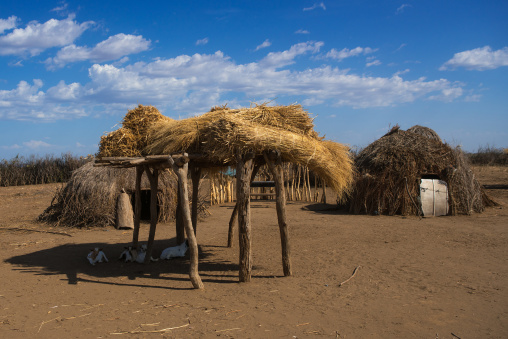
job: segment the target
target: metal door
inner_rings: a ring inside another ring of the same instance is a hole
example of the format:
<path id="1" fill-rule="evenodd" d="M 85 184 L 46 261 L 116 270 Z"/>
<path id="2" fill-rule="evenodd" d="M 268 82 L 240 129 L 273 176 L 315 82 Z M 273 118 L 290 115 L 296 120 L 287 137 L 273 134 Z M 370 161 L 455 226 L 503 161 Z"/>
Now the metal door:
<path id="1" fill-rule="evenodd" d="M 420 195 L 423 213 L 424 217 L 448 215 L 448 194 L 447 185 L 444 181 L 436 179 L 421 179 L 420 190 L 421 195 Z"/>

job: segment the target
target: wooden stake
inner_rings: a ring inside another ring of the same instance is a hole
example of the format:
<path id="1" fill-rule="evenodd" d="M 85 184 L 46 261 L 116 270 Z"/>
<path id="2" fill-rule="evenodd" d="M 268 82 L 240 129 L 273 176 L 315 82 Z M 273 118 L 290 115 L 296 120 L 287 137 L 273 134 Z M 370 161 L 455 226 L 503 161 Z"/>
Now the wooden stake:
<path id="1" fill-rule="evenodd" d="M 180 196 L 182 203 L 183 220 L 188 241 L 189 241 L 190 259 L 190 267 L 189 276 L 194 288 L 199 289 L 203 289 L 204 287 L 198 272 L 198 260 L 199 262 L 197 241 L 195 235 L 192 224 L 191 213 L 189 208 L 187 174 L 188 175 L 188 162 L 178 163 L 173 162 L 173 169 L 178 177 L 178 182 L 180 189 Z"/>
<path id="2" fill-rule="evenodd" d="M 231 248 L 233 244 L 234 230 L 235 223 L 237 219 L 238 213 L 238 200 L 234 208 L 229 222 L 228 239 L 228 243 L 227 247 Z M 261 166 L 260 162 L 256 162 L 254 166 L 254 168 L 252 172 L 250 182 L 254 181 L 257 174 Z M 233 186 L 232 182 L 231 181 L 231 186 Z"/>
<path id="3" fill-rule="evenodd" d="M 133 243 L 133 247 L 137 249 L 139 237 L 140 222 L 141 212 L 141 181 L 144 170 L 143 166 L 136 166 L 136 176 L 135 199 L 135 215 L 134 220 Z"/>
<path id="4" fill-rule="evenodd" d="M 191 170 L 191 175 L 193 187 L 192 196 L 192 214 L 191 214 L 193 229 L 194 229 L 194 233 L 196 236 L 197 231 L 198 211 L 199 185 L 201 177 L 201 168 L 197 167 L 192 167 Z"/>
<path id="5" fill-rule="evenodd" d="M 151 193 L 150 200 L 150 228 L 146 254 L 144 263 L 146 264 L 149 263 L 152 257 L 153 244 L 155 236 L 158 217 L 157 212 L 157 205 L 158 175 L 158 169 L 154 168 L 152 172 L 150 170 L 147 165 L 144 165 L 146 174 L 147 174 L 150 184 Z"/>
<path id="6" fill-rule="evenodd" d="M 185 240 L 185 232 L 183 208 L 181 197 L 180 189 L 180 185 L 178 185 L 177 190 L 177 206 L 175 219 L 176 225 L 176 237 L 177 243 L 178 245 L 182 244 Z"/>
<path id="7" fill-rule="evenodd" d="M 268 155 L 264 152 L 264 157 L 269 169 L 272 173 L 275 182 L 276 196 L 276 208 L 279 227 L 282 251 L 282 261 L 284 276 L 292 276 L 290 253 L 289 233 L 286 220 L 286 201 L 284 189 L 284 180 L 282 168 L 282 162 L 279 153 L 271 152 Z"/>
<path id="8" fill-rule="evenodd" d="M 237 194 L 238 214 L 239 236 L 239 245 L 240 249 L 239 262 L 239 282 L 250 282 L 252 269 L 251 252 L 251 236 L 250 213 L 250 180 L 253 169 L 253 156 L 242 156 L 239 152 L 237 155 Z"/>

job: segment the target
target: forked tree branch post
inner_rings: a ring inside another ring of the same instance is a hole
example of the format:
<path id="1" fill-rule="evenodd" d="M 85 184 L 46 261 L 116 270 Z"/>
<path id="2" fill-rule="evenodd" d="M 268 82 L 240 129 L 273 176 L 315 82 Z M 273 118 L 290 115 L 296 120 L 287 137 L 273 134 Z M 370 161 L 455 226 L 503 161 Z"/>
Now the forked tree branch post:
<path id="1" fill-rule="evenodd" d="M 172 165 L 172 167 L 178 177 L 179 192 L 181 201 L 184 227 L 189 242 L 190 258 L 190 267 L 189 276 L 194 288 L 203 290 L 204 286 L 198 272 L 199 255 L 196 237 L 193 229 L 189 205 L 188 192 L 188 183 L 187 179 L 188 171 L 188 160 L 189 162 L 186 152 L 183 157 L 174 160 L 170 157 L 168 160 Z"/>
<path id="2" fill-rule="evenodd" d="M 146 264 L 150 262 L 152 255 L 153 246 L 158 218 L 157 211 L 157 205 L 158 201 L 157 197 L 158 183 L 158 179 L 159 173 L 158 169 L 155 168 L 154 167 L 152 173 L 149 168 L 148 165 L 144 165 L 144 169 L 148 177 L 150 184 L 150 192 L 151 190 L 150 199 L 150 228 L 146 254 L 144 262 Z"/>
<path id="3" fill-rule="evenodd" d="M 237 201 L 233 210 L 229 223 L 228 238 L 228 242 L 227 247 L 231 248 L 233 244 L 234 231 L 234 227 L 237 220 L 238 212 L 238 203 Z M 259 170 L 262 165 L 259 161 L 255 161 L 255 163 L 254 168 L 252 172 L 250 181 L 253 182 Z"/>
<path id="4" fill-rule="evenodd" d="M 138 244 L 141 214 L 141 181 L 144 170 L 143 166 L 136 166 L 136 172 L 135 195 L 135 213 L 134 220 L 133 243 L 132 247 L 137 248 Z"/>
<path id="5" fill-rule="evenodd" d="M 253 169 L 253 154 L 242 155 L 238 151 L 237 156 L 237 168 L 236 172 L 237 178 L 237 194 L 238 216 L 239 240 L 239 249 L 240 253 L 239 258 L 239 282 L 250 282 L 252 269 L 251 231 L 250 216 L 250 180 Z"/>
<path id="6" fill-rule="evenodd" d="M 289 232 L 286 220 L 286 197 L 284 187 L 284 183 L 282 163 L 280 155 L 278 152 L 273 151 L 264 153 L 264 157 L 269 169 L 273 176 L 275 182 L 276 198 L 276 208 L 280 234 L 282 253 L 282 261 L 284 276 L 291 276 L 292 274 L 291 266 Z"/>
<path id="7" fill-rule="evenodd" d="M 196 166 L 192 166 L 190 170 L 191 172 L 191 176 L 193 188 L 192 193 L 192 209 L 191 213 L 192 225 L 194 230 L 194 234 L 197 235 L 198 210 L 199 198 L 199 187 L 201 176 L 201 168 Z"/>

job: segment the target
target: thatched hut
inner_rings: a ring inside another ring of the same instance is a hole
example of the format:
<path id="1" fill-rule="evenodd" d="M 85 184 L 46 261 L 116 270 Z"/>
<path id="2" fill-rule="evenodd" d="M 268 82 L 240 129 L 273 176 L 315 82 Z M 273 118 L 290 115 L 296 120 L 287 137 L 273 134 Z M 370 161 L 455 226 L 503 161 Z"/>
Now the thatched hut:
<path id="1" fill-rule="evenodd" d="M 405 131 L 396 126 L 391 131 L 371 144 L 358 154 L 355 160 L 357 172 L 352 194 L 348 203 L 350 212 L 357 214 L 361 213 L 395 215 L 422 215 L 422 204 L 420 198 L 422 179 L 437 179 L 446 182 L 448 194 L 447 198 L 449 207 L 448 214 L 453 215 L 480 212 L 493 203 L 487 196 L 466 162 L 465 156 L 459 148 L 453 148 L 442 142 L 436 132 L 427 127 L 415 126 Z"/>
<path id="2" fill-rule="evenodd" d="M 39 220 L 53 222 L 61 225 L 73 227 L 95 227 L 114 226 L 117 218 L 117 200 L 123 188 L 129 195 L 134 196 L 136 179 L 135 168 L 122 169 L 107 167 L 94 167 L 93 162 L 89 162 L 73 172 L 72 176 L 65 186 L 56 193 L 50 206 L 39 216 Z M 160 174 L 157 193 L 158 203 L 158 220 L 162 222 L 174 219 L 176 204 L 176 175 L 171 171 L 165 171 Z M 150 185 L 146 177 L 141 184 L 141 199 L 145 201 L 143 208 L 149 210 Z M 142 218 L 149 219 L 149 212 L 147 217 Z"/>

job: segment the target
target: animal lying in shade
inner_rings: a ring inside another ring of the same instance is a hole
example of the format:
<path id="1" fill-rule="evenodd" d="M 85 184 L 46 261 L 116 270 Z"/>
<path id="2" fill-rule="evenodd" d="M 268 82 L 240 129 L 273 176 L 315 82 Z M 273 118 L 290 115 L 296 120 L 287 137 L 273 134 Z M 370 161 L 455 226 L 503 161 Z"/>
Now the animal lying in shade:
<path id="1" fill-rule="evenodd" d="M 177 246 L 169 247 L 163 250 L 160 257 L 162 259 L 168 259 L 180 257 L 184 257 L 188 248 L 188 240 Z"/>
<path id="2" fill-rule="evenodd" d="M 125 249 L 121 254 L 119 258 L 120 260 L 124 260 L 126 262 L 133 262 L 135 261 L 139 263 L 144 263 L 145 258 L 146 256 L 147 246 L 148 245 L 144 244 L 139 247 L 139 250 L 131 246 L 125 247 Z M 150 261 L 157 261 L 159 260 L 152 257 Z"/>
<path id="3" fill-rule="evenodd" d="M 102 263 L 103 261 L 108 262 L 108 260 L 104 252 L 99 248 L 95 248 L 91 250 L 87 257 L 87 258 L 91 265 L 95 266 L 95 265 L 97 262 Z"/>

